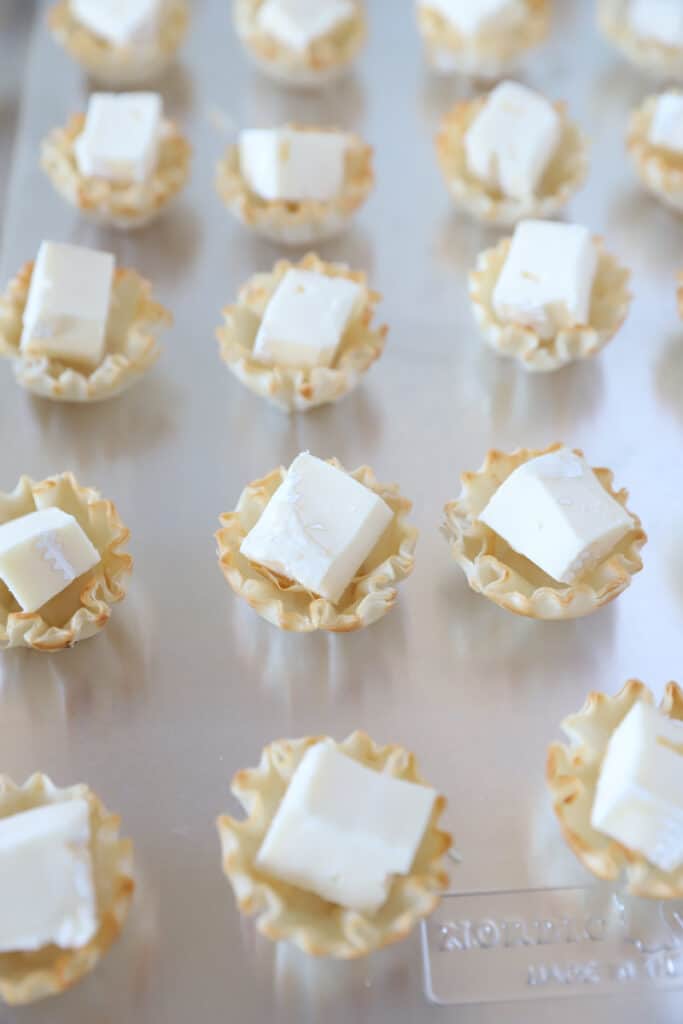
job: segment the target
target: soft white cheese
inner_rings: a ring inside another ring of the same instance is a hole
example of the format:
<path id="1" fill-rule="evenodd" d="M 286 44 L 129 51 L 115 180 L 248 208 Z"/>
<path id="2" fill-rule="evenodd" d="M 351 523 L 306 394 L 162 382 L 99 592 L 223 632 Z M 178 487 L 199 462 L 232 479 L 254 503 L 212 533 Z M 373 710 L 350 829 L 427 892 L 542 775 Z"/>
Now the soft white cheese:
<path id="1" fill-rule="evenodd" d="M 152 44 L 158 40 L 164 4 L 164 0 L 70 0 L 70 9 L 75 19 L 92 32 L 116 46 L 140 46 Z"/>
<path id="2" fill-rule="evenodd" d="M 640 702 L 632 708 L 611 736 L 600 772 L 590 823 L 598 831 L 616 840 L 628 849 L 642 854 L 653 864 L 664 871 L 673 871 L 683 863 L 683 723 L 670 720 L 650 706 Z"/>
<path id="3" fill-rule="evenodd" d="M 461 33 L 465 36 L 472 37 L 481 34 L 486 34 L 493 31 L 497 34 L 515 28 L 525 21 L 527 11 L 524 0 L 418 0 L 421 6 L 437 11 Z"/>
<path id="4" fill-rule="evenodd" d="M 332 277 L 313 271 L 291 269 L 285 275 L 268 303 L 256 337 L 252 354 L 255 359 L 262 362 L 296 367 L 331 366 L 340 342 L 361 299 L 362 289 L 357 283 L 340 277 Z"/>
<path id="5" fill-rule="evenodd" d="M 508 254 L 493 293 L 493 306 L 496 316 L 502 321 L 533 328 L 544 339 L 550 339 L 563 329 L 589 323 L 592 291 L 598 263 L 598 253 L 589 231 L 584 226 L 544 221 L 522 221 L 516 228 Z"/>
<path id="6" fill-rule="evenodd" d="M 341 132 L 299 131 L 292 129 L 273 130 L 246 130 L 241 133 L 239 141 L 240 165 L 248 186 L 255 194 L 268 201 L 280 200 L 293 201 L 311 200 L 328 201 L 336 197 L 342 190 L 345 178 L 348 137 Z"/>
<path id="7" fill-rule="evenodd" d="M 266 0 L 258 9 L 257 19 L 259 28 L 296 52 L 303 52 L 316 40 L 332 32 L 354 16 L 355 8 L 351 0 Z"/>
<path id="8" fill-rule="evenodd" d="M 0 525 L 0 578 L 11 592 L 25 613 L 36 611 L 100 561 L 100 555 L 75 518 L 57 507 L 51 507 L 33 512 Z"/>
<path id="9" fill-rule="evenodd" d="M 97 910 L 91 863 L 88 801 L 77 799 L 35 808 L 0 820 L 0 952 L 33 951 L 52 944 L 65 948 L 78 948 L 87 944 L 98 929 Z"/>
<path id="10" fill-rule="evenodd" d="M 678 155 L 683 154 L 683 93 L 677 92 L 667 92 L 658 97 L 649 131 L 649 141 L 654 145 L 668 150 Z"/>
<path id="11" fill-rule="evenodd" d="M 97 366 L 103 360 L 114 269 L 114 256 L 108 253 L 61 243 L 43 242 L 34 266 L 27 303 L 24 311 L 21 351 L 28 356 L 46 356 L 91 367 Z"/>
<path id="12" fill-rule="evenodd" d="M 304 755 L 291 780 L 257 856 L 258 867 L 264 872 L 346 908 L 373 913 L 385 904 L 393 876 L 409 874 L 429 821 L 436 796 L 432 789 L 400 780 L 368 768 L 339 751 L 332 740 L 317 743 Z"/>
<path id="13" fill-rule="evenodd" d="M 558 582 L 569 584 L 587 572 L 608 555 L 634 525 L 630 515 L 605 489 L 585 461 L 568 449 L 561 449 L 528 461 L 517 468 L 497 489 L 479 516 L 479 520 L 505 540 L 513 550 L 524 556 Z"/>
<path id="14" fill-rule="evenodd" d="M 159 93 L 96 93 L 90 97 L 84 129 L 74 143 L 77 164 L 81 173 L 86 177 L 98 176 L 113 182 L 145 182 L 157 167 L 162 123 L 162 102 Z"/>
<path id="15" fill-rule="evenodd" d="M 392 520 L 394 514 L 382 498 L 341 470 L 305 452 L 294 460 L 284 480 L 270 500 L 260 518 L 242 542 L 241 553 L 248 559 L 297 582 L 313 593 L 337 602 Z"/>
<path id="16" fill-rule="evenodd" d="M 551 103 L 533 90 L 513 82 L 504 82 L 497 86 L 489 95 L 481 111 L 470 126 L 465 136 L 465 146 L 468 168 L 475 177 L 507 196 L 522 199 L 533 197 L 560 143 L 562 128 L 561 118 Z"/>
<path id="17" fill-rule="evenodd" d="M 631 0 L 628 13 L 630 24 L 634 33 L 644 39 L 651 40 L 665 46 L 676 47 L 683 47 L 683 7 L 680 0 Z"/>

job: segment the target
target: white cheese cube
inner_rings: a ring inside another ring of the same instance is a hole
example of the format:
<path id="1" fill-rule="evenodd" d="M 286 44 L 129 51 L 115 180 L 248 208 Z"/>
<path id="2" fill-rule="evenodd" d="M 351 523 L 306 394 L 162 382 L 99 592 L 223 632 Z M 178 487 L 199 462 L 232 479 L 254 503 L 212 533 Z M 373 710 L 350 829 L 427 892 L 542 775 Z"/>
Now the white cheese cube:
<path id="1" fill-rule="evenodd" d="M 587 572 L 608 555 L 634 525 L 630 515 L 605 489 L 585 461 L 567 448 L 528 461 L 517 468 L 497 489 L 478 519 L 505 540 L 512 549 L 528 559 L 556 581 L 569 584 Z"/>
<path id="2" fill-rule="evenodd" d="M 316 40 L 332 32 L 355 15 L 355 8 L 351 0 L 266 0 L 258 9 L 257 21 L 261 30 L 296 52 L 304 52 Z"/>
<path id="3" fill-rule="evenodd" d="M 527 11 L 524 0 L 420 0 L 422 6 L 436 11 L 452 24 L 463 35 L 469 37 L 492 32 L 498 34 L 516 27 L 525 20 Z"/>
<path id="4" fill-rule="evenodd" d="M 162 0 L 70 0 L 70 9 L 74 18 L 90 31 L 116 46 L 142 46 L 156 43 L 159 35 L 164 4 Z"/>
<path id="5" fill-rule="evenodd" d="M 84 129 L 74 144 L 76 160 L 80 173 L 88 177 L 98 176 L 113 182 L 145 182 L 157 167 L 162 121 L 162 101 L 158 93 L 128 93 L 118 94 L 96 93 L 90 97 Z"/>
<path id="6" fill-rule="evenodd" d="M 264 872 L 346 908 L 373 913 L 386 902 L 393 876 L 409 874 L 430 819 L 436 795 L 432 789 L 404 781 L 370 769 L 342 753 L 331 740 L 317 743 L 304 755 L 291 780 L 257 856 L 257 865 Z"/>
<path id="7" fill-rule="evenodd" d="M 362 288 L 353 281 L 306 270 L 292 269 L 285 274 L 268 304 L 257 334 L 252 354 L 255 359 L 262 362 L 297 367 L 330 366 L 349 323 L 361 300 Z"/>
<path id="8" fill-rule="evenodd" d="M 24 311 L 21 351 L 28 356 L 46 356 L 92 367 L 102 362 L 106 344 L 106 332 L 114 270 L 114 258 L 112 254 L 61 243 L 43 242 L 33 269 L 27 303 Z"/>
<path id="9" fill-rule="evenodd" d="M 664 871 L 675 871 L 683 862 L 683 723 L 669 719 L 650 706 L 640 702 L 632 708 L 611 736 L 601 769 L 590 822 L 594 828 L 616 840 L 628 849 L 642 854 L 654 865 Z"/>
<path id="10" fill-rule="evenodd" d="M 100 555 L 74 517 L 56 507 L 49 507 L 9 521 L 0 526 L 0 577 L 25 612 L 35 612 L 100 561 Z"/>
<path id="11" fill-rule="evenodd" d="M 658 97 L 649 131 L 649 141 L 654 145 L 668 150 L 676 154 L 683 154 L 683 93 L 677 92 L 667 92 Z"/>
<path id="12" fill-rule="evenodd" d="M 489 95 L 481 111 L 469 127 L 464 139 L 468 167 L 475 177 L 507 196 L 520 199 L 533 197 L 559 145 L 562 132 L 561 118 L 551 103 L 533 90 L 513 82 L 504 82 L 497 86 Z"/>
<path id="13" fill-rule="evenodd" d="M 339 599 L 392 520 L 394 514 L 382 498 L 341 470 L 305 452 L 294 460 L 283 482 L 271 498 L 259 520 L 245 538 L 240 550 L 246 558 L 298 583 L 312 592 L 334 602 Z"/>
<path id="14" fill-rule="evenodd" d="M 258 196 L 266 200 L 301 201 L 305 200 L 328 201 L 334 198 L 343 190 L 346 168 L 347 136 L 341 132 L 300 131 L 292 129 L 274 130 L 246 130 L 241 133 L 239 143 L 241 169 L 249 188 Z"/>
<path id="15" fill-rule="evenodd" d="M 97 931 L 98 925 L 90 848 L 89 810 L 87 800 L 77 799 L 43 806 L 0 819 L 0 953 L 33 951 L 52 944 L 65 948 L 78 948 L 86 945 Z"/>
<path id="16" fill-rule="evenodd" d="M 683 7 L 680 0 L 631 0 L 628 12 L 631 27 L 635 34 L 647 40 L 651 40 L 664 46 L 675 47 L 683 47 Z"/>
<path id="17" fill-rule="evenodd" d="M 515 230 L 507 257 L 493 292 L 493 308 L 499 320 L 535 329 L 541 338 L 550 339 L 563 329 L 589 323 L 592 291 L 598 263 L 598 253 L 589 231 L 583 226 L 543 221 L 522 221 Z"/>

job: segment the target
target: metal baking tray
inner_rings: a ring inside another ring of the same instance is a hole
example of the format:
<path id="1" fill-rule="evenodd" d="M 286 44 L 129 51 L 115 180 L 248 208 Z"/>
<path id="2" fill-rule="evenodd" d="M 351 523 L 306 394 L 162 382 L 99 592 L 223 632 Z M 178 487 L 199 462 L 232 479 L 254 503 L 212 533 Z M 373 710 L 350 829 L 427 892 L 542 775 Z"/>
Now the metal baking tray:
<path id="1" fill-rule="evenodd" d="M 502 912 L 501 890 L 533 914 L 535 890 L 583 888 L 592 882 L 561 841 L 543 784 L 545 751 L 563 716 L 579 707 L 590 688 L 615 692 L 630 675 L 643 679 L 658 692 L 681 671 L 683 620 L 683 512 L 680 481 L 683 438 L 683 334 L 675 306 L 676 273 L 683 264 L 683 226 L 638 189 L 623 149 L 624 119 L 650 86 L 598 40 L 590 0 L 559 0 L 551 41 L 526 66 L 527 81 L 569 104 L 592 138 L 592 172 L 568 215 L 593 227 L 634 271 L 635 302 L 624 330 L 597 360 L 544 378 L 531 378 L 482 347 L 468 308 L 465 277 L 478 252 L 498 237 L 453 213 L 436 166 L 431 142 L 439 119 L 467 86 L 431 77 L 424 69 L 410 0 L 370 0 L 371 39 L 354 75 L 321 95 L 280 91 L 249 68 L 231 30 L 228 0 L 197 0 L 183 59 L 161 83 L 167 106 L 189 132 L 196 152 L 192 183 L 180 204 L 162 222 L 127 238 L 88 227 L 52 190 L 37 163 L 40 138 L 86 102 L 86 82 L 49 38 L 40 7 L 26 71 L 21 122 L 4 231 L 3 281 L 48 237 L 105 248 L 149 277 L 176 318 L 159 365 L 128 394 L 97 407 L 64 407 L 31 398 L 17 388 L 8 365 L 0 369 L 3 490 L 24 471 L 38 477 L 68 468 L 115 500 L 131 531 L 136 567 L 127 598 L 102 636 L 55 657 L 15 650 L 0 658 L 0 746 L 3 770 L 20 779 L 40 768 L 62 783 L 85 779 L 118 812 L 136 845 L 139 879 L 137 902 L 121 941 L 87 980 L 62 997 L 16 1011 L 0 1009 L 0 1024 L 177 1024 L 230 1021 L 504 1024 L 515 1022 L 679 1022 L 683 996 L 661 984 L 626 987 L 608 997 L 508 1003 L 510 977 L 491 960 L 480 992 L 462 960 L 466 983 L 483 1005 L 438 1007 L 427 998 L 422 953 L 441 996 L 455 986 L 417 930 L 405 943 L 358 963 L 317 962 L 263 939 L 238 914 L 221 872 L 214 816 L 236 806 L 227 789 L 234 770 L 254 763 L 270 739 L 324 732 L 340 737 L 357 727 L 417 751 L 425 775 L 449 797 L 448 823 L 464 861 L 452 870 L 453 896 L 438 913 L 442 940 L 464 915 L 484 922 Z M 213 191 L 214 164 L 227 140 L 215 125 L 271 125 L 289 118 L 356 128 L 376 146 L 377 188 L 353 231 L 320 251 L 365 270 L 385 298 L 380 314 L 390 326 L 387 351 L 358 391 L 336 406 L 289 418 L 245 391 L 220 363 L 214 334 L 222 309 L 245 279 L 283 255 L 232 222 Z M 213 537 L 219 513 L 234 506 L 243 485 L 306 448 L 352 466 L 365 462 L 412 497 L 421 534 L 415 573 L 401 588 L 399 605 L 383 622 L 353 636 L 283 635 L 234 597 L 217 568 Z M 584 448 L 593 464 L 611 466 L 650 535 L 644 571 L 618 601 L 590 618 L 563 625 L 516 619 L 471 592 L 438 530 L 443 504 L 458 493 L 460 471 L 479 467 L 487 448 L 545 444 L 558 438 Z"/>

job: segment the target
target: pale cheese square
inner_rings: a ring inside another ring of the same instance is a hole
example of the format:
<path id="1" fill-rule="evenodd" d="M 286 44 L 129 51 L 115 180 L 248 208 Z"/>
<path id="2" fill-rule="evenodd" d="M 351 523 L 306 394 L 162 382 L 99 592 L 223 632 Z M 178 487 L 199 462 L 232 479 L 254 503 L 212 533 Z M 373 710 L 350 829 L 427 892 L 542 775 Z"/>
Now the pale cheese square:
<path id="1" fill-rule="evenodd" d="M 282 483 L 270 500 L 260 518 L 242 542 L 240 550 L 244 557 L 300 584 L 313 593 L 336 604 L 392 520 L 393 514 L 388 505 L 376 494 L 341 470 L 305 452 L 295 459 Z"/>
<path id="2" fill-rule="evenodd" d="M 394 778 L 366 767 L 341 752 L 331 740 L 314 745 L 304 756 L 291 780 L 257 856 L 257 866 L 264 872 L 319 896 L 329 902 L 355 910 L 373 913 L 385 904 L 394 876 L 409 874 L 432 814 L 436 793 L 432 789 Z"/>
<path id="3" fill-rule="evenodd" d="M 493 33 L 499 34 L 507 30 L 511 30 L 523 23 L 527 14 L 527 8 L 524 0 L 417 0 L 421 6 L 437 11 L 464 36 L 471 37 Z"/>
<path id="4" fill-rule="evenodd" d="M 680 0 L 630 0 L 628 15 L 632 31 L 643 39 L 650 40 L 665 46 L 678 48 L 683 46 L 683 6 Z"/>
<path id="5" fill-rule="evenodd" d="M 346 171 L 346 154 L 348 147 L 348 137 L 341 132 L 300 131 L 292 129 L 260 130 L 252 129 L 241 132 L 239 141 L 240 167 L 248 186 L 257 196 L 268 201 L 329 201 L 337 197 L 343 189 Z"/>
<path id="6" fill-rule="evenodd" d="M 569 584 L 580 578 L 610 553 L 634 525 L 630 515 L 605 489 L 585 461 L 567 448 L 525 462 L 503 481 L 480 514 L 478 519 L 505 540 L 513 550 L 527 558 L 557 582 Z"/>
<path id="7" fill-rule="evenodd" d="M 100 561 L 99 553 L 74 517 L 55 506 L 33 512 L 0 525 L 0 578 L 14 596 L 24 612 L 35 612 Z"/>
<path id="8" fill-rule="evenodd" d="M 165 0 L 70 0 L 70 9 L 74 17 L 85 27 L 94 34 L 118 47 L 152 45 L 158 41 Z"/>
<path id="9" fill-rule="evenodd" d="M 162 124 L 162 101 L 158 92 L 116 94 L 97 93 L 90 96 L 84 129 L 75 142 L 74 148 L 78 167 L 81 174 L 87 177 L 100 177 L 115 183 L 146 182 L 157 167 Z"/>
<path id="10" fill-rule="evenodd" d="M 471 124 L 465 136 L 465 146 L 468 168 L 477 179 L 506 196 L 518 199 L 528 199 L 535 195 L 560 143 L 562 132 L 561 118 L 552 104 L 542 96 L 525 86 L 512 82 L 503 82 L 490 93 L 481 111 Z"/>
<path id="11" fill-rule="evenodd" d="M 89 806 L 86 800 L 78 799 L 43 806 L 0 819 L 0 953 L 35 951 L 53 944 L 64 949 L 80 948 L 91 940 L 99 927 L 90 848 Z"/>
<path id="12" fill-rule="evenodd" d="M 45 356 L 92 368 L 101 363 L 105 353 L 107 324 L 110 305 L 114 270 L 114 258 L 111 254 L 62 243 L 42 242 L 33 270 L 27 302 L 24 312 L 20 351 L 27 356 Z"/>
<path id="13" fill-rule="evenodd" d="M 601 768 L 591 818 L 592 827 L 614 839 L 628 849 L 642 854 L 651 863 L 665 872 L 677 870 L 683 862 L 683 723 L 668 718 L 647 704 L 640 702 L 632 708 L 611 736 Z"/>
<path id="14" fill-rule="evenodd" d="M 271 364 L 295 367 L 331 366 L 342 338 L 361 300 L 362 290 L 357 283 L 341 277 L 332 277 L 313 271 L 290 269 L 282 279 L 267 306 L 257 334 L 252 354 L 256 360 Z"/>
<path id="15" fill-rule="evenodd" d="M 658 97 L 649 131 L 649 141 L 655 146 L 660 147 L 678 155 L 683 154 L 683 92 L 667 92 Z"/>
<path id="16" fill-rule="evenodd" d="M 351 0 L 266 0 L 258 9 L 257 19 L 260 29 L 291 49 L 299 53 L 304 52 L 317 40 L 332 32 L 352 18 L 355 13 L 355 7 Z"/>
<path id="17" fill-rule="evenodd" d="M 532 328 L 544 339 L 550 339 L 563 329 L 589 324 L 592 292 L 598 264 L 598 252 L 589 231 L 584 226 L 546 221 L 527 220 L 520 223 L 515 230 L 507 257 L 493 292 L 493 310 L 500 321 Z"/>

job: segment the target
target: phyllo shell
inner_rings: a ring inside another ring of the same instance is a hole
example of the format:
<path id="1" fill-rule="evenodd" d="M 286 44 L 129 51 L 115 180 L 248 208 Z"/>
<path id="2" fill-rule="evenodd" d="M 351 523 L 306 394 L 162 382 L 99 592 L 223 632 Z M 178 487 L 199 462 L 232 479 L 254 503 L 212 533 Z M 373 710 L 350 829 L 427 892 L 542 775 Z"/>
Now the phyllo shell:
<path id="1" fill-rule="evenodd" d="M 263 750 L 258 768 L 237 772 L 230 788 L 248 815 L 241 821 L 222 814 L 217 821 L 222 850 L 223 869 L 231 884 L 241 913 L 257 917 L 257 929 L 269 939 L 291 941 L 309 955 L 348 959 L 358 958 L 406 937 L 419 920 L 433 912 L 449 879 L 442 860 L 452 845 L 451 836 L 439 829 L 439 820 L 447 803 L 441 795 L 437 797 L 429 824 L 409 875 L 394 878 L 386 904 L 373 914 L 349 910 L 261 873 L 254 862 L 272 820 L 299 763 L 308 749 L 326 737 L 276 741 Z M 412 783 L 424 784 L 413 755 L 400 746 L 378 746 L 363 732 L 355 732 L 336 746 L 340 751 L 369 768 Z"/>
<path id="2" fill-rule="evenodd" d="M 318 629 L 339 632 L 349 632 L 368 626 L 380 619 L 393 607 L 398 595 L 397 584 L 412 573 L 418 530 L 407 521 L 412 504 L 400 494 L 398 486 L 379 483 L 370 467 L 362 466 L 348 474 L 381 497 L 394 513 L 392 521 L 337 603 L 314 594 L 292 580 L 281 577 L 264 567 L 251 562 L 240 553 L 241 544 L 286 476 L 286 469 L 282 466 L 248 485 L 242 493 L 235 511 L 220 516 L 221 528 L 216 534 L 220 569 L 233 590 L 261 616 L 281 629 L 297 632 L 310 632 Z M 335 459 L 329 459 L 330 464 L 343 471 L 343 466 Z"/>
<path id="3" fill-rule="evenodd" d="M 68 587 L 36 612 L 23 612 L 5 584 L 0 580 L 0 650 L 15 647 L 27 647 L 44 652 L 55 652 L 72 646 L 79 641 L 92 637 L 106 626 L 111 614 L 111 606 L 125 597 L 127 578 L 132 571 L 133 559 L 122 550 L 129 537 L 129 531 L 123 524 L 113 503 L 102 498 L 97 490 L 80 486 L 72 473 L 64 473 L 36 483 L 27 476 L 21 477 L 14 491 L 0 494 L 0 524 L 41 509 L 57 507 L 74 516 L 102 558 L 92 569 L 72 582 Z"/>
<path id="4" fill-rule="evenodd" d="M 250 278 L 240 291 L 237 302 L 223 310 L 224 322 L 217 330 L 221 357 L 235 376 L 249 389 L 275 405 L 287 411 L 305 411 L 342 398 L 357 386 L 362 376 L 382 354 L 388 328 L 384 326 L 372 327 L 374 308 L 382 296 L 367 287 L 365 273 L 352 271 L 344 264 L 327 262 L 310 252 L 298 264 L 280 259 L 270 273 L 259 273 Z M 269 301 L 287 272 L 293 267 L 355 282 L 362 287 L 362 301 L 345 332 L 331 366 L 292 367 L 260 362 L 253 358 L 252 351 L 257 332 Z"/>
<path id="5" fill-rule="evenodd" d="M 216 167 L 216 189 L 225 206 L 239 221 L 259 235 L 280 244 L 296 246 L 311 245 L 336 236 L 350 226 L 353 216 L 366 201 L 374 184 L 373 149 L 354 133 L 346 133 L 349 142 L 346 154 L 345 179 L 341 192 L 329 201 L 312 200 L 292 201 L 263 199 L 251 191 L 242 173 L 238 145 L 232 143 Z M 300 131 L 337 131 L 335 129 L 289 124 L 284 127 Z"/>
<path id="6" fill-rule="evenodd" d="M 12 1005 L 26 1004 L 63 992 L 75 984 L 96 967 L 101 958 L 120 933 L 128 913 L 134 890 L 132 842 L 119 836 L 120 819 L 108 811 L 97 795 L 83 783 L 60 789 L 45 775 L 36 773 L 19 787 L 8 776 L 0 776 L 0 819 L 39 807 L 77 799 L 86 800 L 89 806 L 93 875 L 97 904 L 99 927 L 92 939 L 82 948 L 63 949 L 51 944 L 36 951 L 0 953 L 0 1000 Z"/>
<path id="7" fill-rule="evenodd" d="M 640 551 L 647 539 L 639 519 L 627 509 L 634 526 L 612 551 L 586 575 L 570 585 L 558 583 L 544 573 L 530 561 L 512 550 L 507 543 L 478 518 L 495 492 L 515 469 L 534 458 L 564 448 L 558 442 L 543 450 L 519 449 L 509 454 L 495 450 L 489 451 L 480 470 L 461 474 L 462 490 L 459 498 L 446 504 L 443 531 L 456 561 L 463 570 L 472 589 L 507 610 L 519 615 L 542 620 L 570 619 L 588 615 L 612 601 L 630 585 L 632 576 L 643 568 Z M 593 468 L 594 473 L 605 490 L 626 509 L 627 490 L 614 490 L 612 471 L 602 468 Z M 579 449 L 573 449 L 578 456 L 584 455 Z"/>
<path id="8" fill-rule="evenodd" d="M 600 879 L 612 881 L 624 880 L 627 891 L 634 895 L 658 900 L 683 898 L 683 865 L 670 872 L 663 871 L 647 861 L 642 854 L 626 848 L 615 840 L 593 828 L 591 818 L 601 766 L 612 734 L 634 705 L 639 702 L 654 705 L 653 693 L 641 682 L 630 679 L 615 697 L 596 692 L 590 693 L 581 711 L 562 721 L 562 730 L 570 740 L 569 744 L 553 743 L 548 750 L 546 777 L 554 808 L 565 840 L 582 864 Z M 660 711 L 670 719 L 683 722 L 683 690 L 674 682 L 667 685 Z"/>
<path id="9" fill-rule="evenodd" d="M 54 357 L 27 355 L 20 348 L 24 312 L 28 299 L 34 263 L 28 261 L 10 282 L 0 301 L 0 355 L 12 360 L 17 381 L 25 389 L 36 395 L 58 401 L 75 402 L 94 402 L 114 397 L 136 382 L 157 360 L 161 351 L 157 338 L 159 332 L 173 323 L 171 313 L 152 299 L 151 285 L 134 270 L 121 268 L 115 269 L 108 322 L 105 355 L 99 366 L 91 370 L 68 364 Z"/>

